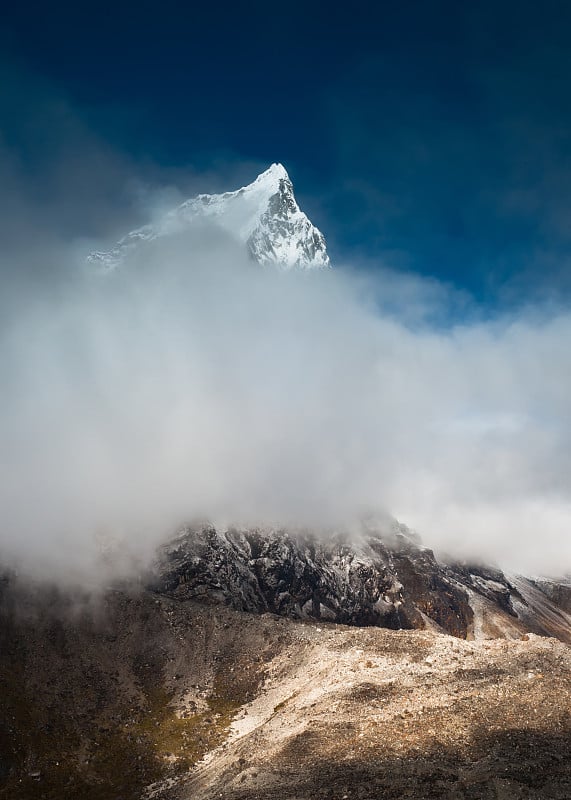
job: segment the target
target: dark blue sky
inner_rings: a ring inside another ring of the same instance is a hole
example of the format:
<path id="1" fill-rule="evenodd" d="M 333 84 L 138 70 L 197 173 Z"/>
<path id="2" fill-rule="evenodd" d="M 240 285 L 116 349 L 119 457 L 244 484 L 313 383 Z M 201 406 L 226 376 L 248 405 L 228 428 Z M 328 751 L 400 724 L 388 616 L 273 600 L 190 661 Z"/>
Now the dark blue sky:
<path id="1" fill-rule="evenodd" d="M 4 9 L 2 24 L 2 108 L 0 133 L 4 156 L 16 161 L 38 196 L 53 190 L 50 163 L 76 164 L 71 189 L 82 198 L 93 193 L 93 176 L 82 164 L 82 148 L 94 145 L 113 154 L 96 206 L 109 195 L 112 209 L 124 192 L 128 174 L 159 175 L 185 188 L 186 174 L 208 183 L 253 179 L 257 168 L 279 159 L 292 175 L 300 203 L 326 234 L 334 261 L 346 258 L 373 266 L 378 263 L 433 276 L 465 288 L 489 304 L 569 296 L 571 285 L 571 7 L 567 2 L 526 0 L 468 3 L 432 0 L 342 4 L 338 11 L 327 3 L 174 3 L 140 2 L 112 4 L 19 3 Z M 89 215 L 92 206 L 87 201 L 70 214 Z"/>

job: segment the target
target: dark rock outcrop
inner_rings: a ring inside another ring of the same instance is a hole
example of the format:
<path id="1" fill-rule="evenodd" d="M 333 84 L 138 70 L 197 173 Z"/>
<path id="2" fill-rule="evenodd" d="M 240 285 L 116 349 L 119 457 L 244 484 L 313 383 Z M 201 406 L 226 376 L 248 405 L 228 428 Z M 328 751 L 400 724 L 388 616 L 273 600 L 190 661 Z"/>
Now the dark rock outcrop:
<path id="1" fill-rule="evenodd" d="M 488 635 L 520 635 L 529 630 L 571 641 L 571 618 L 543 593 L 541 602 L 521 594 L 521 581 L 540 595 L 533 582 L 519 578 L 517 586 L 499 569 L 477 565 L 440 563 L 430 549 L 422 547 L 416 536 L 398 524 L 390 534 L 367 533 L 357 537 L 338 534 L 320 538 L 308 532 L 294 534 L 284 530 L 216 530 L 213 526 L 186 531 L 163 548 L 153 582 L 154 591 L 182 599 L 197 599 L 206 604 L 225 604 L 238 610 L 356 625 L 406 629 L 434 627 L 461 638 L 473 637 L 476 625 L 475 613 L 493 617 L 494 623 Z M 545 603 L 549 606 L 549 615 L 539 608 Z"/>

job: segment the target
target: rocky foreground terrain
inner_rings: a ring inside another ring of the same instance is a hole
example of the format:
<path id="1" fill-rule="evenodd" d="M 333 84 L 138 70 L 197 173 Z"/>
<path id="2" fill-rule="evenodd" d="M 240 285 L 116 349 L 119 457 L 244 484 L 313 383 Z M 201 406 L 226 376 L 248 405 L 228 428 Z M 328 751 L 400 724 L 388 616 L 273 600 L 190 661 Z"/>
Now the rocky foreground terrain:
<path id="1" fill-rule="evenodd" d="M 352 553 L 346 542 L 325 545 L 284 535 L 206 530 L 185 534 L 164 549 L 153 575 L 92 595 L 46 587 L 6 573 L 0 595 L 0 798 L 50 798 L 193 800 L 278 800 L 378 798 L 568 799 L 571 795 L 571 661 L 566 586 L 509 577 L 483 568 L 439 565 L 433 555 L 401 531 L 393 542 L 365 540 Z"/>

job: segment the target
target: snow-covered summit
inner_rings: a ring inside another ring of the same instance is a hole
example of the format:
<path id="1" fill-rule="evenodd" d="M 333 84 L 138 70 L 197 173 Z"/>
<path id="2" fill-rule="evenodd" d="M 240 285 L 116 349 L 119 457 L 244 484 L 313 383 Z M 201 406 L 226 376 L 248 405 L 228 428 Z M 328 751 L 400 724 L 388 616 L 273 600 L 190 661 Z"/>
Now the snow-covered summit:
<path id="1" fill-rule="evenodd" d="M 293 187 L 286 170 L 281 164 L 274 163 L 250 184 L 235 191 L 212 195 L 202 194 L 188 200 L 167 213 L 154 224 L 145 226 L 127 234 L 109 252 L 97 251 L 88 256 L 88 261 L 104 269 L 112 269 L 121 264 L 128 255 L 142 243 L 182 231 L 195 223 L 210 221 L 245 245 L 251 256 L 262 265 L 272 264 L 282 269 L 302 269 L 325 268 L 330 266 L 323 235 L 300 209 L 294 197 Z"/>

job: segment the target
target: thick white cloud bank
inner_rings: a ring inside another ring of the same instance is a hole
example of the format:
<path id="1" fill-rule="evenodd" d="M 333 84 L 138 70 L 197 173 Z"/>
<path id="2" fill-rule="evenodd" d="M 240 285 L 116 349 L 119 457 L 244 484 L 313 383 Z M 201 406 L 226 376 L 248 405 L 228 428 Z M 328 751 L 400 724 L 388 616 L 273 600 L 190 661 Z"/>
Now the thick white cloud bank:
<path id="1" fill-rule="evenodd" d="M 421 319 L 423 306 L 434 301 L 435 286 L 419 280 L 387 278 L 387 293 L 405 303 L 402 312 L 387 313 L 371 297 L 383 298 L 383 273 L 373 286 L 341 269 L 313 274 L 280 273 L 251 264 L 237 246 L 212 227 L 147 247 L 115 273 L 94 276 L 63 249 L 50 252 L 44 263 L 60 267 L 38 279 L 43 262 L 35 247 L 36 268 L 17 278 L 26 253 L 12 254 L 6 273 L 0 329 L 1 414 L 0 419 L 0 559 L 37 572 L 72 576 L 91 568 L 106 552 L 118 569 L 135 560 L 145 561 L 156 545 L 184 522 L 199 517 L 219 522 L 328 526 L 350 525 L 364 513 L 383 509 L 417 529 L 426 544 L 442 552 L 497 560 L 504 566 L 529 572 L 563 572 L 571 570 L 571 371 L 570 366 L 571 314 L 562 312 L 546 317 L 533 312 L 445 329 L 410 323 L 407 308 Z"/>

